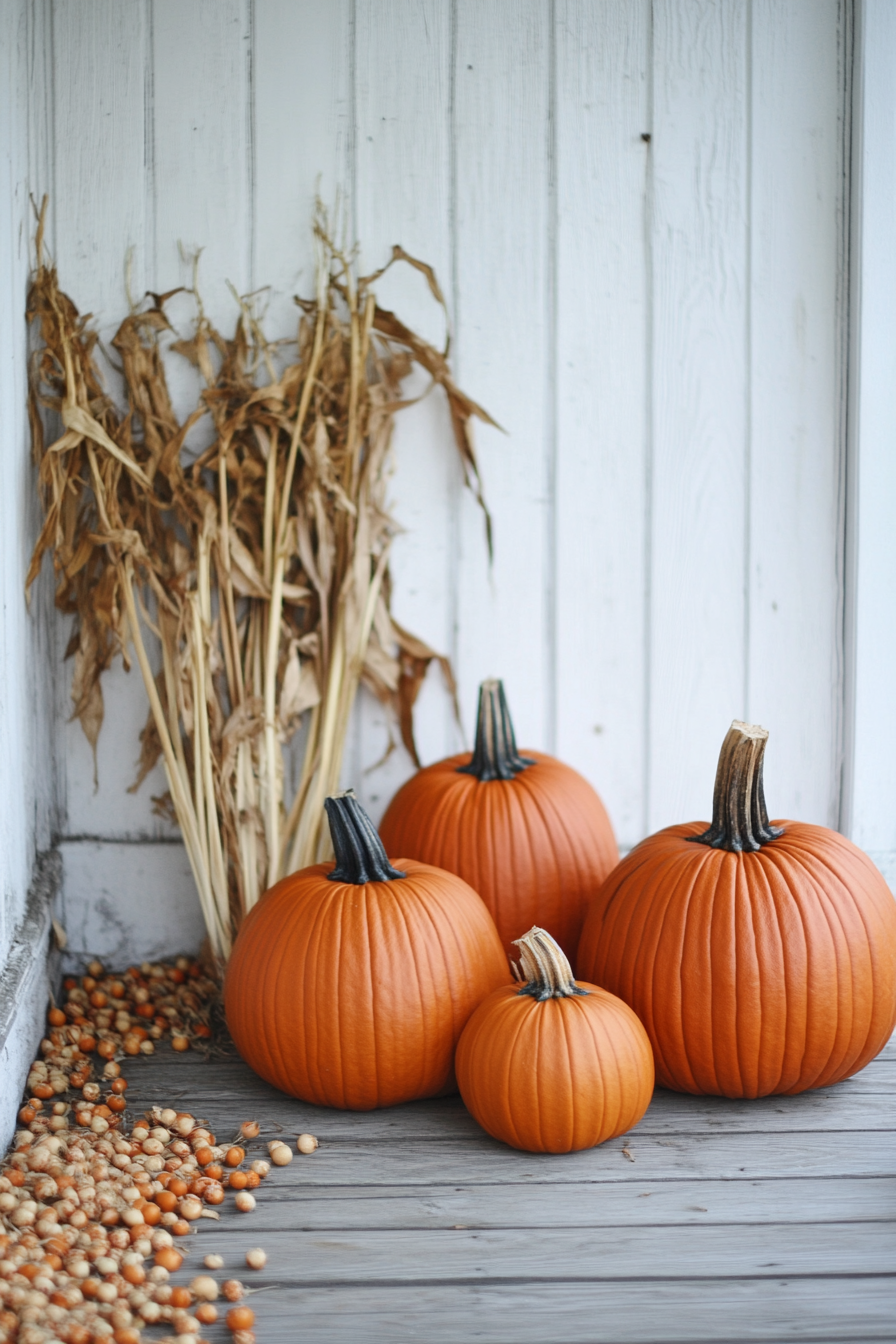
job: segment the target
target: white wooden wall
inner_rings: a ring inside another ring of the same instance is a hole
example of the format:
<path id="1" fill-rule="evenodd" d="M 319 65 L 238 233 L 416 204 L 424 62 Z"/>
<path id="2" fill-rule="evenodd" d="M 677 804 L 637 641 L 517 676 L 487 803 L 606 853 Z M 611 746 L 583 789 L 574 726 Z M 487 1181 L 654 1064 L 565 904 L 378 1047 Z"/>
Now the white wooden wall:
<path id="1" fill-rule="evenodd" d="M 865 0 L 858 11 L 856 114 L 851 262 L 853 327 L 850 398 L 851 421 L 847 569 L 848 590 L 845 783 L 842 818 L 845 831 L 868 851 L 896 891 L 896 699 L 893 672 L 896 595 L 896 320 L 896 83 L 896 7 L 888 0 Z"/>
<path id="2" fill-rule="evenodd" d="M 39 519 L 31 469 L 26 406 L 27 358 L 24 315 L 29 271 L 29 219 L 28 184 L 43 168 L 28 150 L 42 139 L 29 133 L 28 85 L 34 52 L 25 0 L 8 0 L 0 6 L 0 1152 L 4 1151 L 13 1128 L 20 1090 L 43 1030 L 47 991 L 47 947 L 50 917 L 47 872 L 40 882 L 34 865 L 37 851 L 47 849 L 60 821 L 56 791 L 57 770 L 54 755 L 54 708 L 56 669 L 54 629 L 47 584 L 39 585 L 27 610 L 22 591 Z"/>
<path id="3" fill-rule="evenodd" d="M 312 283 L 308 223 L 317 178 L 325 200 L 345 193 L 366 269 L 382 264 L 394 242 L 433 263 L 450 298 L 457 377 L 508 431 L 478 431 L 485 488 L 495 519 L 496 561 L 489 571 L 480 516 L 462 487 L 443 404 L 432 398 L 402 415 L 396 439 L 395 510 L 406 530 L 395 545 L 396 615 L 455 662 L 468 740 L 479 679 L 503 676 L 522 744 L 554 751 L 584 772 L 602 792 L 624 848 L 659 826 L 708 814 L 718 744 L 735 715 L 770 728 L 766 787 L 772 814 L 839 825 L 843 758 L 846 286 L 852 9 L 846 0 L 294 0 L 31 0 L 30 20 L 43 61 L 33 69 L 33 123 L 44 124 L 48 159 L 33 189 L 51 193 L 51 239 L 63 284 L 108 334 L 124 312 L 123 259 L 133 247 L 133 289 L 165 290 L 190 279 L 177 248 L 202 246 L 202 290 L 214 318 L 229 326 L 235 312 L 224 281 L 244 290 L 271 284 L 270 322 L 283 335 L 295 322 L 289 296 Z M 84 948 L 143 946 L 159 930 L 146 899 L 164 887 L 169 901 L 194 912 L 185 861 L 149 808 L 160 778 L 127 796 L 145 706 L 136 673 L 109 677 L 96 792 L 89 751 L 76 724 L 62 727 L 67 919 Z M 411 767 L 401 748 L 380 768 L 389 726 L 377 705 L 362 705 L 344 771 L 377 816 Z M 417 739 L 425 762 L 459 748 L 448 700 L 436 674 L 421 693 Z M 382 283 L 381 299 L 435 339 L 441 328 L 420 276 L 394 272 Z"/>

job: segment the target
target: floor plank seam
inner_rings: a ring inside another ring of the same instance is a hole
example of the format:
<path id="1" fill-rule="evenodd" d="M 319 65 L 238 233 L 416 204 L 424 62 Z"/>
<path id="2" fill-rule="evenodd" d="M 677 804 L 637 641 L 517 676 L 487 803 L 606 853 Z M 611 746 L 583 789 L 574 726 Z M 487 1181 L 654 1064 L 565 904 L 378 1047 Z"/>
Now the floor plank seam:
<path id="1" fill-rule="evenodd" d="M 706 1219 L 695 1222 L 638 1222 L 625 1225 L 626 1230 L 649 1230 L 653 1229 L 691 1231 L 696 1227 L 735 1228 L 773 1228 L 791 1232 L 796 1228 L 838 1226 L 873 1225 L 896 1228 L 896 1218 L 864 1217 L 832 1217 L 788 1221 L 754 1220 L 747 1224 L 740 1220 L 716 1220 Z M 356 1224 L 279 1228 L 274 1231 L 295 1234 L 327 1236 L 362 1232 L 366 1234 L 403 1232 L 416 1233 L 456 1232 L 460 1230 L 471 1233 L 488 1232 L 528 1232 L 536 1229 L 529 1221 L 517 1224 L 471 1224 L 467 1225 L 447 1224 L 443 1227 L 421 1224 L 401 1224 L 365 1225 L 362 1229 Z M 563 1223 L 563 1232 L 579 1232 L 620 1230 L 619 1222 L 591 1223 Z M 221 1226 L 216 1232 L 215 1236 L 232 1235 L 245 1239 L 245 1230 Z M 551 1232 L 551 1226 L 537 1225 L 538 1233 Z M 271 1235 L 271 1230 L 265 1230 L 265 1235 Z"/>
<path id="2" fill-rule="evenodd" d="M 416 1291 L 431 1288 L 501 1288 L 600 1286 L 643 1284 L 670 1285 L 703 1285 L 716 1287 L 728 1283 L 777 1283 L 782 1286 L 794 1283 L 829 1282 L 832 1278 L 844 1282 L 888 1282 L 896 1279 L 895 1271 L 884 1273 L 845 1272 L 833 1274 L 828 1272 L 785 1274 L 722 1274 L 717 1276 L 695 1275 L 665 1276 L 661 1275 L 563 1276 L 476 1277 L 464 1276 L 437 1278 L 334 1278 L 299 1280 L 278 1279 L 276 1283 L 260 1283 L 258 1288 L 303 1291 L 330 1289 L 403 1289 Z"/>

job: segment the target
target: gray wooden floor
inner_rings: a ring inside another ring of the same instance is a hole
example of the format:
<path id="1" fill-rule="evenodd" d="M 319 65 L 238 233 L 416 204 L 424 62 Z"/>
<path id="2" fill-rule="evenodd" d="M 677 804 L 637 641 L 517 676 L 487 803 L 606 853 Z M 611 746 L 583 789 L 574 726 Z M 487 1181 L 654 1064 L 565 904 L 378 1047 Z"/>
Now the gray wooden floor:
<path id="1" fill-rule="evenodd" d="M 824 1092 L 747 1103 L 658 1092 L 638 1129 L 595 1150 L 562 1157 L 521 1154 L 486 1137 L 455 1098 L 364 1114 L 324 1110 L 291 1100 L 262 1082 L 234 1056 L 211 1060 L 163 1052 L 129 1067 L 129 1099 L 138 1108 L 173 1103 L 207 1119 L 220 1142 L 233 1137 L 242 1119 L 259 1118 L 263 1140 L 312 1131 L 322 1146 L 266 1179 L 253 1214 L 241 1215 L 227 1205 L 220 1224 L 203 1220 L 178 1281 L 188 1281 L 206 1252 L 220 1250 L 230 1271 L 268 1290 L 252 1298 L 259 1344 L 378 1342 L 525 1344 L 657 1344 L 661 1341 L 896 1341 L 896 1036 L 886 1051 L 859 1076 Z M 242 1271 L 244 1250 L 258 1244 L 269 1252 L 264 1274 Z M 208 1337 L 223 1341 L 227 1330 L 215 1326 Z"/>

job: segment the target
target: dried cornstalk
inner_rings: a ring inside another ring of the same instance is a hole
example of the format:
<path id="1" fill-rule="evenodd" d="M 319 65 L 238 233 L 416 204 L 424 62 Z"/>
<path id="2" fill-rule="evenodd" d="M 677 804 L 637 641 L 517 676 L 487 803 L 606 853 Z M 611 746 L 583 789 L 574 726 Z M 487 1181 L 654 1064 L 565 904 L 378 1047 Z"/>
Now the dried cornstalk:
<path id="1" fill-rule="evenodd" d="M 446 357 L 377 305 L 373 288 L 383 271 L 356 280 L 349 256 L 332 243 L 321 211 L 315 221 L 318 263 L 316 296 L 303 301 L 293 362 L 267 341 L 250 302 L 241 299 L 234 335 L 228 341 L 207 320 L 199 301 L 191 337 L 169 346 L 198 369 L 203 385 L 196 408 L 180 424 L 168 393 L 161 338 L 172 330 L 165 309 L 172 295 L 151 295 L 123 321 L 111 343 L 121 361 L 126 401 L 122 411 L 105 392 L 96 362 L 96 336 L 58 285 L 55 269 L 43 259 L 43 211 L 28 312 L 40 335 L 31 370 L 30 419 L 45 518 L 26 580 L 30 588 L 46 551 L 53 552 L 58 608 L 73 615 L 73 710 L 94 749 L 103 719 L 101 675 L 119 653 L 127 667 L 132 644 L 149 702 L 138 781 L 162 758 L 170 794 L 156 804 L 174 812 L 186 845 L 214 953 L 226 959 L 236 927 L 264 889 L 284 874 L 328 856 L 322 800 L 337 789 L 351 707 L 361 680 L 397 713 L 404 742 L 414 758 L 412 706 L 434 652 L 391 619 L 388 561 L 395 528 L 386 499 L 393 417 L 403 404 L 400 385 L 416 361 L 444 389 L 467 479 L 482 502 L 469 420 L 489 416 L 453 384 Z M 285 806 L 283 748 L 308 716 L 301 776 L 295 795 Z M 190 428 L 210 416 L 215 439 L 191 462 L 183 447 Z M 407 262 L 423 272 L 435 301 L 445 305 L 432 269 L 395 248 L 389 264 Z M 41 407 L 58 412 L 65 432 L 46 445 Z M 451 668 L 439 658 L 452 692 Z"/>

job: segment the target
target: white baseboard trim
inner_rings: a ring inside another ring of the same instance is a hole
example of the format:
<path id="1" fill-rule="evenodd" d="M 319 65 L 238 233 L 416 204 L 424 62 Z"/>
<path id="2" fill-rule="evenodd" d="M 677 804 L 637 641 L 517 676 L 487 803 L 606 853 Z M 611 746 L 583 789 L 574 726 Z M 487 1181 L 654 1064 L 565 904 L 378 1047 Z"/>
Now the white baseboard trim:
<path id="1" fill-rule="evenodd" d="M 44 1034 L 45 1013 L 56 968 L 56 958 L 49 955 L 53 903 L 59 888 L 62 864 L 58 851 L 50 850 L 38 856 L 23 919 L 16 930 L 0 982 L 0 1138 L 0 1153 L 5 1151 L 16 1126 L 16 1116 L 29 1068 Z"/>
<path id="2" fill-rule="evenodd" d="M 58 846 L 62 864 L 62 880 L 56 915 L 66 932 L 65 970 L 81 971 L 85 962 L 95 957 L 117 970 L 129 964 L 197 951 L 206 933 L 200 905 L 184 846 L 179 842 L 149 841 L 108 841 L 93 837 L 60 839 Z"/>

